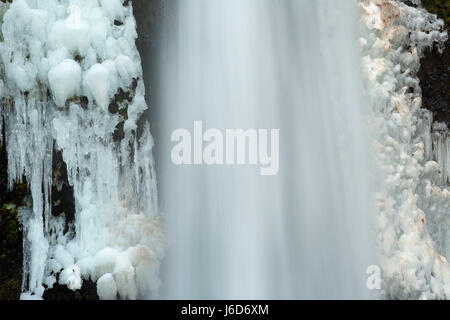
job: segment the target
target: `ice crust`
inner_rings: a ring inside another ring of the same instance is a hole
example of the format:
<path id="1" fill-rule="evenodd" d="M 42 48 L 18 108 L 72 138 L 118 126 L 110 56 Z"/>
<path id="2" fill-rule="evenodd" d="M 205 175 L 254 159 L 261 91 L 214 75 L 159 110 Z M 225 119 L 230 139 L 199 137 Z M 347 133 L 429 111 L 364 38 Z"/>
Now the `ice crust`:
<path id="1" fill-rule="evenodd" d="M 362 12 L 361 29 L 362 34 L 359 44 L 363 53 L 362 69 L 366 79 L 365 88 L 374 113 L 369 122 L 377 137 L 374 148 L 378 162 L 383 172 L 376 197 L 377 209 L 377 233 L 380 260 L 383 273 L 383 290 L 387 298 L 402 299 L 450 299 L 450 266 L 445 256 L 450 257 L 446 242 L 450 204 L 450 193 L 447 186 L 450 167 L 448 129 L 443 124 L 433 124 L 432 113 L 422 108 L 421 90 L 417 73 L 420 67 L 420 59 L 426 51 L 435 46 L 442 50 L 448 35 L 443 29 L 444 22 L 420 7 L 420 1 L 414 1 L 419 7 L 415 8 L 396 0 L 366 0 L 359 2 Z"/>
<path id="2" fill-rule="evenodd" d="M 143 134 L 138 138 L 136 134 L 137 122 L 146 108 L 140 58 L 135 46 L 136 28 L 131 1 L 116 0 L 16 0 L 11 4 L 0 3 L 1 27 L 2 40 L 0 44 L 1 77 L 0 90 L 3 100 L 0 115 L 5 121 L 9 187 L 24 178 L 31 188 L 32 206 L 22 209 L 20 216 L 24 231 L 24 252 L 23 299 L 41 299 L 45 288 L 52 288 L 57 281 L 73 290 L 81 289 L 83 279 L 97 281 L 99 298 L 144 299 L 154 297 L 159 287 L 159 262 L 163 255 L 163 242 L 157 207 L 156 184 L 152 154 L 153 141 L 147 124 L 143 129 Z M 67 167 L 68 179 L 74 190 L 75 206 L 75 222 L 67 226 L 64 214 L 57 217 L 51 214 L 52 162 L 54 148 L 61 151 Z M 130 93 L 127 101 L 117 101 L 120 109 L 128 108 L 127 114 L 110 112 L 109 107 L 119 90 Z M 116 142 L 112 136 L 120 122 L 124 122 L 122 139 Z"/>

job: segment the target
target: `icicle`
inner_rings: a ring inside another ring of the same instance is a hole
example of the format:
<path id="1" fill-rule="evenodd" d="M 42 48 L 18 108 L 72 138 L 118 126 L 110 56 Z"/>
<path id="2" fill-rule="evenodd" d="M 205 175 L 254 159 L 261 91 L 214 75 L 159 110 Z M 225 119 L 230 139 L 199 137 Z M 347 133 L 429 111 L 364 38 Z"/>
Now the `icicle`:
<path id="1" fill-rule="evenodd" d="M 439 231 L 443 223 L 447 223 L 450 206 L 450 193 L 446 186 L 449 175 L 448 129 L 432 124 L 432 113 L 421 109 L 421 92 L 417 75 L 420 65 L 420 58 L 427 49 L 436 46 L 441 49 L 448 36 L 443 30 L 443 21 L 421 8 L 411 7 L 400 1 L 394 0 L 368 0 L 360 2 L 363 14 L 361 22 L 362 36 L 360 43 L 364 57 L 362 68 L 366 76 L 366 92 L 375 112 L 373 120 L 377 125 L 378 137 L 375 143 L 378 151 L 378 161 L 384 172 L 381 182 L 380 191 L 377 195 L 378 217 L 377 216 L 379 251 L 383 273 L 383 288 L 388 298 L 405 299 L 450 299 L 450 266 L 447 260 L 440 255 L 447 253 L 443 246 L 446 236 L 445 232 Z"/>
<path id="2" fill-rule="evenodd" d="M 32 208 L 22 210 L 22 221 L 24 230 L 24 275 L 22 289 L 24 299 L 42 297 L 45 283 L 49 288 L 55 283 L 57 274 L 63 269 L 59 281 L 73 290 L 80 289 L 82 278 L 96 280 L 107 274 L 114 279 L 103 278 L 98 292 L 105 291 L 105 279 L 109 288 L 116 284 L 120 299 L 147 298 L 157 281 L 153 278 L 143 284 L 149 286 L 138 291 L 136 281 L 141 276 L 141 265 L 152 265 L 157 271 L 163 250 L 157 210 L 155 177 L 153 169 L 152 149 L 153 143 L 148 126 L 144 130 L 144 134 L 137 144 L 135 133 L 138 121 L 147 107 L 139 55 L 135 46 L 136 28 L 131 4 L 120 0 L 92 1 L 78 1 L 73 5 L 52 1 L 15 0 L 12 4 L 1 4 L 3 41 L 0 45 L 1 71 L 0 95 L 11 98 L 12 103 L 0 112 L 5 121 L 9 188 L 24 177 L 31 188 Z M 73 225 L 67 225 L 65 215 L 53 216 L 51 210 L 51 192 L 53 184 L 53 147 L 61 152 L 67 168 L 68 183 L 72 186 L 75 200 L 75 220 Z M 128 263 L 123 260 L 131 249 L 142 247 L 155 254 L 141 254 Z M 107 255 L 101 254 L 108 248 L 115 248 Z M 116 20 L 121 22 L 120 26 L 115 25 Z M 134 143 L 135 150 L 128 148 Z M 151 276 L 158 278 L 155 271 Z M 115 295 L 101 295 L 111 298 Z"/>

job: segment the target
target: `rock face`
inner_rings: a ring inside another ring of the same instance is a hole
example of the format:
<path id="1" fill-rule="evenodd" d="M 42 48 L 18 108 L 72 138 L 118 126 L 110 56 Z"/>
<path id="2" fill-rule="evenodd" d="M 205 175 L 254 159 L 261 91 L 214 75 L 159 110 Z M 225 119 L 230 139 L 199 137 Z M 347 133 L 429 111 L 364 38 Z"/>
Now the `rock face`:
<path id="1" fill-rule="evenodd" d="M 425 8 L 430 12 L 436 14 L 440 17 L 445 21 L 447 27 L 449 27 L 450 23 L 450 5 L 448 0 L 421 0 L 422 4 L 424 8 Z"/>
<path id="2" fill-rule="evenodd" d="M 23 204 L 28 193 L 28 188 L 26 184 L 16 185 L 13 191 L 7 191 L 7 174 L 6 170 L 7 158 L 5 149 L 0 147 L 0 300 L 15 300 L 20 298 L 22 277 L 22 258 L 23 254 L 22 245 L 22 232 L 19 226 L 19 221 L 17 215 L 17 208 Z"/>
<path id="3" fill-rule="evenodd" d="M 434 120 L 438 122 L 444 122 L 450 128 L 450 39 L 445 43 L 445 49 L 442 54 L 435 48 L 427 54 L 421 61 L 421 68 L 418 74 L 422 91 L 423 107 L 433 112 Z M 423 6 L 429 11 L 436 14 L 446 22 L 446 27 L 450 35 L 450 5 L 448 1 L 442 0 L 422 0 Z"/>

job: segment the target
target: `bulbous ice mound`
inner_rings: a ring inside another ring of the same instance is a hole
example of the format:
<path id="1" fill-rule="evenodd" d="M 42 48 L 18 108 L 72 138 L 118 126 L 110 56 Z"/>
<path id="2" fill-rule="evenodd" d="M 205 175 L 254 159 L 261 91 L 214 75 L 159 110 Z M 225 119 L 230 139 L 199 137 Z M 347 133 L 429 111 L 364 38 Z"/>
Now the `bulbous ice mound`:
<path id="1" fill-rule="evenodd" d="M 450 206 L 450 193 L 447 187 L 448 177 L 447 139 L 446 128 L 432 127 L 432 113 L 422 108 L 421 89 L 417 75 L 420 65 L 420 60 L 426 49 L 435 46 L 442 47 L 448 36 L 443 30 L 444 22 L 420 7 L 414 8 L 396 0 L 365 0 L 359 2 L 363 13 L 361 23 L 362 36 L 359 42 L 363 53 L 362 69 L 366 77 L 366 94 L 372 105 L 374 115 L 370 122 L 378 136 L 375 142 L 378 162 L 384 173 L 380 182 L 380 191 L 376 197 L 378 210 L 377 229 L 380 256 L 382 265 L 384 290 L 388 298 L 413 299 L 450 299 L 450 266 L 444 255 L 450 256 L 443 244 L 449 237 L 443 232 L 438 232 L 437 225 L 447 226 Z M 417 6 L 420 1 L 414 1 Z"/>
<path id="2" fill-rule="evenodd" d="M 96 1 L 16 0 L 11 4 L 0 3 L 2 21 L 0 50 L 1 66 L 0 94 L 4 100 L 0 113 L 5 123 L 9 181 L 9 186 L 25 177 L 31 188 L 32 206 L 21 210 L 21 218 L 24 229 L 24 251 L 23 298 L 41 298 L 45 287 L 51 288 L 56 281 L 76 291 L 82 284 L 82 279 L 100 280 L 98 289 L 100 298 L 111 299 L 116 298 L 131 299 L 152 297 L 158 288 L 159 261 L 163 255 L 161 230 L 157 210 L 156 179 L 154 174 L 152 153 L 153 141 L 148 125 L 138 131 L 137 122 L 147 108 L 139 54 L 135 46 L 136 30 L 131 1 L 117 0 L 102 0 Z M 75 220 L 68 224 L 63 213 L 57 217 L 51 214 L 52 162 L 54 148 L 62 153 L 67 169 L 68 183 L 72 186 L 75 203 Z"/>

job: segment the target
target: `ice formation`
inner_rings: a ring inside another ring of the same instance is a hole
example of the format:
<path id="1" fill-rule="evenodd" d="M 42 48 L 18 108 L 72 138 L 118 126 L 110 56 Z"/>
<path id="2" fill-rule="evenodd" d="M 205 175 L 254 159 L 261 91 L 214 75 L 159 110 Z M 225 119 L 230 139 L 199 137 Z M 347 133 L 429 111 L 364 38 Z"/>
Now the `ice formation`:
<path id="1" fill-rule="evenodd" d="M 33 206 L 20 210 L 24 233 L 24 252 L 23 299 L 40 299 L 46 288 L 51 288 L 57 281 L 73 290 L 80 289 L 83 279 L 98 280 L 98 295 L 105 299 L 124 299 L 151 298 L 159 287 L 159 261 L 163 256 L 162 239 L 157 209 L 156 180 L 153 169 L 152 150 L 153 142 L 148 125 L 138 129 L 137 123 L 146 108 L 140 58 L 135 46 L 136 30 L 131 1 L 119 0 L 14 0 L 12 4 L 0 3 L 2 21 L 0 51 L 1 67 L 0 93 L 3 99 L 0 113 L 6 127 L 6 144 L 8 155 L 9 187 L 24 178 L 30 186 Z M 64 215 L 54 216 L 51 211 L 52 186 L 59 183 L 53 179 L 52 161 L 54 150 L 61 151 L 67 168 L 68 182 L 73 188 L 75 203 L 75 220 L 69 224 Z"/>
<path id="2" fill-rule="evenodd" d="M 138 121 L 146 108 L 140 59 L 134 43 L 137 36 L 131 3 L 127 0 L 14 0 L 12 4 L 0 2 L 1 32 L 0 41 L 0 93 L 2 100 L 0 128 L 5 125 L 8 160 L 9 186 L 23 179 L 29 184 L 32 198 L 32 206 L 19 209 L 24 232 L 24 253 L 23 299 L 40 299 L 46 289 L 58 283 L 77 291 L 87 279 L 97 282 L 97 293 L 101 299 L 133 299 L 154 297 L 159 286 L 159 262 L 163 256 L 162 235 L 157 210 L 156 182 L 151 154 L 153 141 L 147 125 L 138 135 Z M 421 90 L 417 75 L 420 65 L 420 58 L 431 46 L 441 46 L 447 39 L 442 20 L 420 8 L 420 1 L 413 1 L 419 8 L 414 8 L 398 0 L 358 0 L 362 11 L 360 47 L 363 53 L 362 69 L 365 76 L 366 93 L 374 111 L 370 123 L 377 136 L 375 147 L 378 162 L 383 173 L 376 199 L 378 210 L 377 229 L 384 293 L 390 298 L 450 299 L 450 264 L 444 256 L 450 257 L 450 238 L 446 233 L 449 226 L 450 194 L 450 133 L 444 124 L 434 123 L 430 112 L 421 108 Z M 64 214 L 55 217 L 51 212 L 52 186 L 60 187 L 53 175 L 52 162 L 55 150 L 62 153 L 75 200 L 75 220 L 69 224 Z"/>
<path id="3" fill-rule="evenodd" d="M 433 123 L 431 112 L 422 108 L 420 83 L 417 75 L 420 65 L 420 59 L 426 50 L 434 46 L 442 47 L 447 38 L 447 33 L 443 31 L 443 22 L 420 7 L 420 1 L 415 1 L 417 8 L 396 0 L 360 0 L 360 5 L 363 13 L 361 22 L 362 32 L 360 43 L 363 53 L 362 67 L 366 80 L 366 91 L 374 112 L 374 119 L 370 120 L 377 135 L 375 146 L 378 161 L 383 173 L 376 199 L 378 208 L 377 231 L 385 294 L 387 298 L 406 299 L 450 299 L 450 264 L 444 256 L 450 257 L 450 246 L 447 246 L 448 237 L 446 230 L 449 226 L 450 192 L 448 188 L 450 164 L 448 129 L 442 124 Z"/>

